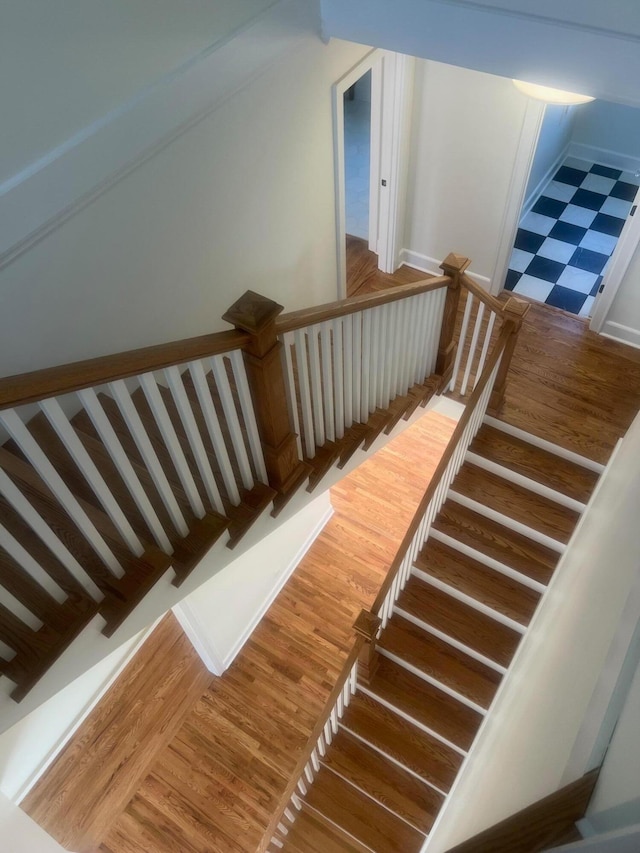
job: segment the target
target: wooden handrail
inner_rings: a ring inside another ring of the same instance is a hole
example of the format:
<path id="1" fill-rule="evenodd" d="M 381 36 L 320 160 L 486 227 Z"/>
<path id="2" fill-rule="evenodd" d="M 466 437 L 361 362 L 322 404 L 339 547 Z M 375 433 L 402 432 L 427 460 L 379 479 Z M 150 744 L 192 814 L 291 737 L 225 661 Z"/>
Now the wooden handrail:
<path id="1" fill-rule="evenodd" d="M 173 365 L 228 352 L 243 347 L 249 337 L 247 333 L 239 330 L 231 330 L 158 345 L 152 346 L 12 376 L 0 378 L 0 410 L 25 404 L 117 380 L 149 372 Z"/>
<path id="2" fill-rule="evenodd" d="M 486 291 L 464 272 L 461 277 L 461 285 L 467 289 L 490 309 L 501 317 L 504 315 L 504 304 Z"/>
<path id="3" fill-rule="evenodd" d="M 373 293 L 366 294 L 332 302 L 311 308 L 290 312 L 279 317 L 276 323 L 277 334 L 281 334 L 311 325 L 361 311 L 448 286 L 450 280 L 450 276 L 438 276 L 413 283 L 395 286 Z"/>
<path id="4" fill-rule="evenodd" d="M 511 334 L 510 329 L 503 329 L 491 354 L 488 359 L 482 374 L 476 386 L 452 435 L 449 442 L 410 524 L 371 608 L 372 614 L 377 614 L 382 606 L 399 570 L 414 537 L 423 519 L 427 509 L 456 450 L 459 442 L 468 424 L 474 413 L 476 405 L 485 389 L 498 360 L 508 344 Z"/>
<path id="5" fill-rule="evenodd" d="M 326 701 L 314 727 L 290 777 L 288 784 L 280 796 L 277 807 L 265 831 L 257 853 L 264 853 L 269 845 L 284 812 L 287 807 L 296 788 L 298 781 L 302 775 L 326 723 L 329 718 L 341 692 L 349 677 L 352 669 L 359 657 L 361 650 L 365 644 L 365 640 L 361 636 L 357 636 L 333 688 Z"/>

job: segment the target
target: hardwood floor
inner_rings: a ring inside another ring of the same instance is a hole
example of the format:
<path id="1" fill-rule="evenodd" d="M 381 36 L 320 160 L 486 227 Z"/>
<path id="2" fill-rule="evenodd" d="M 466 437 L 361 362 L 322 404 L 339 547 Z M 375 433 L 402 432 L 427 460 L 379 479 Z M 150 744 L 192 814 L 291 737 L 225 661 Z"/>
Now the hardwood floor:
<path id="1" fill-rule="evenodd" d="M 392 274 L 386 274 L 377 269 L 378 258 L 368 247 L 367 241 L 347 234 L 346 240 L 347 250 L 347 292 L 349 297 L 370 293 L 400 284 L 406 284 L 424 280 L 432 276 L 404 265 Z"/>
<path id="2" fill-rule="evenodd" d="M 208 686 L 188 709 L 178 708 L 170 724 L 172 733 L 130 793 L 131 800 L 107 832 L 99 836 L 101 853 L 193 853 L 252 853 L 338 673 L 353 639 L 352 625 L 361 607 L 371 604 L 455 424 L 447 418 L 429 413 L 331 489 L 335 514 L 230 669 L 219 679 L 203 674 Z M 112 779 L 118 765 L 119 743 L 134 740 L 140 721 L 133 713 L 126 722 L 112 720 L 102 712 L 127 702 L 132 690 L 131 673 L 126 673 L 93 713 L 23 805 L 53 836 L 68 839 L 79 825 L 104 828 L 125 805 L 120 796 L 111 796 Z M 155 632 L 143 649 L 146 657 L 171 670 L 173 657 L 166 646 L 156 648 Z M 187 666 L 204 672 L 193 652 Z M 94 762 L 102 761 L 110 757 L 103 773 L 96 773 Z M 97 845 L 73 848 L 92 851 Z M 82 752 L 91 743 L 92 753 Z"/>
<path id="3" fill-rule="evenodd" d="M 69 827 L 100 833 L 101 853 L 252 853 L 342 664 L 352 637 L 351 625 L 361 607 L 370 605 L 453 426 L 447 419 L 428 415 L 332 489 L 335 515 L 228 672 L 221 679 L 209 679 L 192 650 L 181 648 L 183 664 L 192 673 L 195 685 L 202 676 L 206 687 L 194 701 L 171 708 L 176 713 L 157 725 L 170 734 L 151 763 L 128 790 L 132 798 L 107 832 L 106 827 L 124 803 L 124 783 L 109 783 L 119 767 L 127 767 L 128 745 L 139 735 L 143 694 L 131 681 L 130 670 L 118 681 L 23 805 L 55 837 L 68 837 Z M 603 463 L 640 408 L 640 352 L 594 335 L 582 319 L 534 302 L 521 334 L 500 419 Z M 546 549 L 503 532 L 491 536 L 478 530 L 473 511 L 458 505 L 446 509 L 437 524 L 445 533 L 455 522 L 475 545 L 484 542 L 497 557 L 505 550 L 521 556 L 531 573 L 543 580 L 549 573 Z M 391 278 L 377 272 L 361 245 L 347 257 L 355 294 L 426 277 L 405 267 Z M 483 642 L 489 630 L 480 616 L 459 603 L 461 642 Z M 460 661 L 459 676 L 482 704 L 489 701 L 494 686 L 479 672 L 465 673 L 466 661 Z M 174 657 L 154 634 L 144 651 L 160 670 L 172 671 Z M 501 627 L 489 646 L 503 649 L 507 661 L 518 638 L 511 629 Z M 419 614 L 423 605 L 418 585 L 410 583 L 404 595 L 404 610 Z M 120 705 L 130 708 L 129 726 L 108 717 L 109 710 Z M 439 619 L 439 593 L 432 593 L 428 604 L 431 621 Z M 366 697 L 354 703 L 353 712 L 368 724 Z M 386 639 L 391 644 L 407 643 L 397 632 Z M 171 631 L 171 618 L 164 624 L 165 644 Z M 371 738 L 385 735 L 371 722 Z M 504 504 L 510 501 L 496 491 L 494 498 Z M 149 691 L 159 689 L 149 677 Z M 421 762 L 419 753 L 406 760 Z M 98 849 L 95 844 L 77 850 Z M 490 591 L 497 599 L 503 591 Z"/>
<path id="4" fill-rule="evenodd" d="M 512 424 L 599 462 L 606 463 L 619 438 L 624 434 L 640 408 L 640 350 L 605 338 L 589 330 L 588 321 L 552 307 L 532 301 L 531 308 L 522 328 L 514 355 L 505 399 L 499 417 Z"/>

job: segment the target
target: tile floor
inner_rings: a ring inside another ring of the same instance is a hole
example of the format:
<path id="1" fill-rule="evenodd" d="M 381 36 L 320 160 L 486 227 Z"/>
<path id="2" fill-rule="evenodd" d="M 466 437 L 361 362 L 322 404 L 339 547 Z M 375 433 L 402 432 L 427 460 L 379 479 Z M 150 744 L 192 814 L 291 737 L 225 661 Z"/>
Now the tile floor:
<path id="1" fill-rule="evenodd" d="M 371 106 L 370 102 L 356 99 L 352 100 L 344 99 L 345 170 L 346 233 L 368 240 L 369 232 L 369 181 L 370 159 L 370 124 Z"/>
<path id="2" fill-rule="evenodd" d="M 639 185 L 638 179 L 630 173 L 569 157 L 558 170 L 531 209 L 520 222 L 505 284 L 506 289 L 585 317 L 589 316 L 607 264 L 629 213 Z"/>

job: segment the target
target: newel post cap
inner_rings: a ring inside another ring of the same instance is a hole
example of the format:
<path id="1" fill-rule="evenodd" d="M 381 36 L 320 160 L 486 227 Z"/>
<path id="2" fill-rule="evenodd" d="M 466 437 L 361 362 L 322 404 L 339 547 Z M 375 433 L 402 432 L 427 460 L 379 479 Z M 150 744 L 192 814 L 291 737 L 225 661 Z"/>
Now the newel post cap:
<path id="1" fill-rule="evenodd" d="M 275 321 L 276 317 L 284 310 L 283 306 L 268 298 L 249 290 L 248 290 L 223 314 L 222 319 L 232 324 L 236 327 L 255 335 L 262 331 Z"/>
<path id="2" fill-rule="evenodd" d="M 462 274 L 471 264 L 471 260 L 468 258 L 462 255 L 454 253 L 449 253 L 440 266 L 446 275 Z"/>
<path id="3" fill-rule="evenodd" d="M 376 615 L 367 610 L 362 609 L 353 626 L 356 633 L 369 642 L 374 642 L 381 624 L 382 620 Z"/>

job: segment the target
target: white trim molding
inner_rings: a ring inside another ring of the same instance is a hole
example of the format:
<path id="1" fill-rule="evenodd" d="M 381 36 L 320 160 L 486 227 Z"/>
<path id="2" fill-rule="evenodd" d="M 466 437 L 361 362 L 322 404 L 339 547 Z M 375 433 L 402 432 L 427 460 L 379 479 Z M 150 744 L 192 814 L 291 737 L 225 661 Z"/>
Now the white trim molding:
<path id="1" fill-rule="evenodd" d="M 611 321 L 606 321 L 601 328 L 600 332 L 603 336 L 622 343 L 632 346 L 636 348 L 640 348 L 640 331 L 619 323 Z"/>
<path id="2" fill-rule="evenodd" d="M 211 113 L 237 91 L 264 72 L 265 68 L 302 43 L 303 38 L 317 29 L 316 14 L 304 0 L 279 0 L 225 40 L 214 45 L 66 141 L 0 185 L 0 269 L 11 262 Z"/>
<path id="3" fill-rule="evenodd" d="M 401 265 L 403 264 L 430 275 L 439 276 L 443 275 L 440 265 L 443 261 L 425 255 L 421 253 L 406 248 L 401 250 L 399 260 Z M 491 293 L 491 281 L 488 277 L 477 274 L 471 271 L 467 271 L 467 275 L 486 290 Z"/>
<path id="4" fill-rule="evenodd" d="M 637 172 L 640 168 L 640 157 L 627 154 L 624 153 L 572 141 L 569 145 L 568 156 L 569 156 L 617 169 L 630 172 Z"/>
<path id="5" fill-rule="evenodd" d="M 333 507 L 329 504 L 307 535 L 304 541 L 290 561 L 278 575 L 274 584 L 260 603 L 250 620 L 229 649 L 223 649 L 218 646 L 201 615 L 188 600 L 184 600 L 172 608 L 173 613 L 208 670 L 216 676 L 221 676 L 233 662 L 273 602 L 333 515 Z"/>

